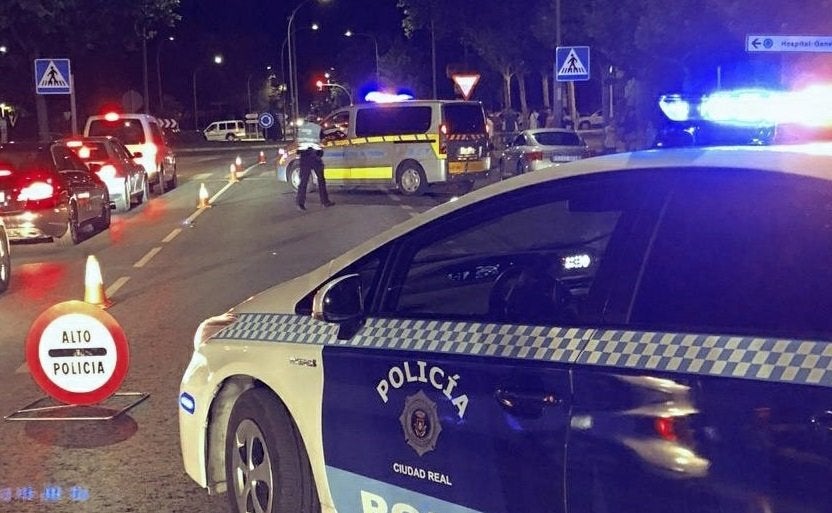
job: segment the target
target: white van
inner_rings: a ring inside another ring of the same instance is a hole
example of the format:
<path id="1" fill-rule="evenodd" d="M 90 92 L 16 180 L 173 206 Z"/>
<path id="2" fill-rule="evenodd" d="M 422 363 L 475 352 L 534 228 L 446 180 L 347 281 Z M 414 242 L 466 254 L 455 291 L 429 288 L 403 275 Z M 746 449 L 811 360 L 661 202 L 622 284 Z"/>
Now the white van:
<path id="1" fill-rule="evenodd" d="M 241 120 L 225 120 L 212 123 L 203 130 L 204 138 L 209 141 L 234 141 L 240 139 L 245 138 L 246 134 L 245 122 Z"/>

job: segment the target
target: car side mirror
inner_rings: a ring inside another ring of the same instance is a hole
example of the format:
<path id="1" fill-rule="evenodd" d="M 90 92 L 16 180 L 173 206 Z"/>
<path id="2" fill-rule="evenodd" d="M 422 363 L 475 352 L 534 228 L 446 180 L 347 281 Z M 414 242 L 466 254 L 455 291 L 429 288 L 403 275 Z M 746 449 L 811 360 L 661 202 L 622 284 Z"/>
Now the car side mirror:
<path id="1" fill-rule="evenodd" d="M 142 153 L 137 151 L 132 153 L 133 158 L 139 158 L 143 157 L 143 155 Z"/>
<path id="2" fill-rule="evenodd" d="M 327 322 L 340 324 L 358 320 L 364 315 L 363 295 L 360 274 L 349 274 L 335 279 L 324 285 L 314 296 L 312 314 L 313 318 Z"/>

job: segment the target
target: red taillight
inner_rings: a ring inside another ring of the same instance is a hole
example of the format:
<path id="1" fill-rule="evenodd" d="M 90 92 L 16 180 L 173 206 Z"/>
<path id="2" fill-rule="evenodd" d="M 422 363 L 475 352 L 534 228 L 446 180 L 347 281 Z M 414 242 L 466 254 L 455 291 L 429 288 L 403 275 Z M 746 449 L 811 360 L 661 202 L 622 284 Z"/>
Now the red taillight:
<path id="1" fill-rule="evenodd" d="M 106 121 L 110 121 L 111 122 L 116 121 L 119 119 L 119 115 L 117 113 L 113 112 L 107 112 L 104 117 Z"/>
<path id="2" fill-rule="evenodd" d="M 674 418 L 670 417 L 664 418 L 665 417 L 655 418 L 654 427 L 656 432 L 662 439 L 670 442 L 674 442 L 678 441 L 678 436 L 676 432 L 676 427 Z"/>
<path id="3" fill-rule="evenodd" d="M 0 169 L 0 177 L 7 177 L 12 175 L 12 172 L 9 170 L 4 169 Z"/>
<path id="4" fill-rule="evenodd" d="M 533 152 L 528 152 L 524 154 L 524 158 L 528 161 L 543 160 L 543 152 L 541 151 L 537 151 Z"/>
<path id="5" fill-rule="evenodd" d="M 82 141 L 78 140 L 71 140 L 66 143 L 66 146 L 70 148 L 78 148 L 82 146 L 83 145 Z"/>
<path id="6" fill-rule="evenodd" d="M 441 124 L 439 128 L 440 133 L 439 142 L 439 154 L 443 155 L 447 154 L 447 137 L 448 130 L 447 125 Z"/>
<path id="7" fill-rule="evenodd" d="M 47 182 L 40 181 L 32 183 L 21 190 L 18 196 L 18 201 L 37 201 L 51 198 L 54 194 L 54 188 L 52 184 Z"/>
<path id="8" fill-rule="evenodd" d="M 113 165 L 109 164 L 104 164 L 96 173 L 102 180 L 106 180 L 115 178 L 118 174 L 117 170 Z"/>

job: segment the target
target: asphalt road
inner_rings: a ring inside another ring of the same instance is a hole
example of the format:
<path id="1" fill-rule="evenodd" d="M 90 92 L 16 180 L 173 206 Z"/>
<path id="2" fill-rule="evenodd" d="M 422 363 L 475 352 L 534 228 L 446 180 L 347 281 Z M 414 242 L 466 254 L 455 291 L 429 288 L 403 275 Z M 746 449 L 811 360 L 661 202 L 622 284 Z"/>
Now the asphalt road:
<path id="1" fill-rule="evenodd" d="M 151 397 L 118 420 L 106 422 L 0 422 L 0 511 L 134 512 L 226 512 L 226 497 L 210 497 L 185 475 L 180 459 L 177 408 L 178 385 L 191 353 L 194 330 L 202 319 L 222 312 L 263 289 L 310 270 L 385 229 L 451 198 L 447 192 L 408 199 L 388 190 L 350 191 L 331 189 L 334 208 L 322 209 L 314 192 L 309 195 L 306 212 L 296 212 L 290 187 L 275 180 L 273 163 L 257 166 L 257 152 L 242 152 L 246 172 L 241 182 L 225 187 L 233 153 L 221 152 L 182 155 L 178 160 L 179 187 L 124 214 L 114 214 L 111 228 L 69 249 L 47 244 L 12 245 L 12 286 L 0 299 L 0 416 L 5 416 L 44 396 L 30 377 L 24 361 L 24 340 L 32 322 L 48 306 L 71 299 L 83 299 L 85 257 L 96 255 L 113 305 L 109 310 L 125 330 L 131 350 L 130 370 L 121 391 L 147 392 Z M 216 196 L 210 209 L 196 210 L 200 183 Z"/>

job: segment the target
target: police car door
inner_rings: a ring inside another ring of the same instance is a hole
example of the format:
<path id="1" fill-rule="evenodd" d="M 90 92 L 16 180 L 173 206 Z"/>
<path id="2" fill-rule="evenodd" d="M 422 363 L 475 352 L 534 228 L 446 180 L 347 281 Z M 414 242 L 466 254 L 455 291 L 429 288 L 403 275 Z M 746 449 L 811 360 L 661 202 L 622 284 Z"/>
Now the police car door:
<path id="1" fill-rule="evenodd" d="M 586 178 L 530 187 L 486 200 L 408 235 L 391 248 L 368 303 L 370 315 L 355 335 L 347 335 L 341 347 L 325 347 L 323 436 L 329 486 L 338 511 L 371 513 L 526 512 L 564 512 L 564 459 L 571 404 L 570 363 L 576 359 L 605 303 L 607 288 L 631 242 L 639 205 L 654 199 L 648 191 L 635 190 L 629 195 L 615 180 Z"/>
<path id="2" fill-rule="evenodd" d="M 710 513 L 739 512 L 768 513 L 827 513 L 832 505 L 832 341 L 832 222 L 832 182 L 749 170 L 705 169 L 681 174 L 638 274 L 624 280 L 621 297 L 611 297 L 606 314 L 622 329 L 597 331 L 575 367 L 573 418 L 568 452 L 569 502 L 574 511 L 603 513 L 616 511 Z M 664 169 L 666 177 L 678 173 Z"/>
<path id="3" fill-rule="evenodd" d="M 334 112 L 322 122 L 322 138 L 324 149 L 323 159 L 326 179 L 336 181 L 348 179 L 350 174 L 351 158 L 353 151 L 348 143 L 350 131 L 350 109 Z"/>

